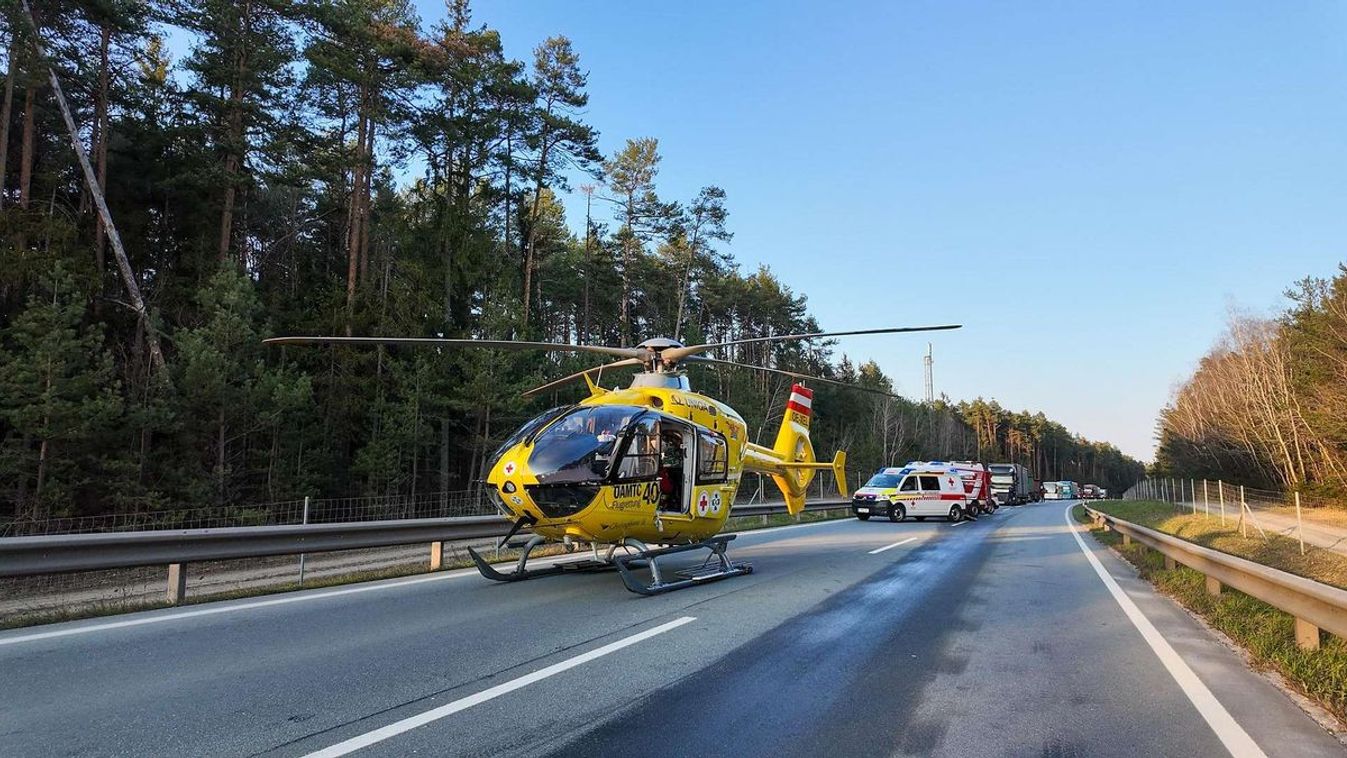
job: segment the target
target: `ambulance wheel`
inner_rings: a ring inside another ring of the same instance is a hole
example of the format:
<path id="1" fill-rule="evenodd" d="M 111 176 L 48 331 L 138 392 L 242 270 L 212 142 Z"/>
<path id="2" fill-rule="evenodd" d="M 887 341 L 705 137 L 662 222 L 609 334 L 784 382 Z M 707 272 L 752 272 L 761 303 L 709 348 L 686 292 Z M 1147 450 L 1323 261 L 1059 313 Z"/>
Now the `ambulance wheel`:
<path id="1" fill-rule="evenodd" d="M 870 517 L 870 514 L 863 514 L 859 513 L 855 515 L 859 520 L 864 521 L 868 521 Z"/>
<path id="2" fill-rule="evenodd" d="M 948 516 L 948 520 L 952 523 L 956 523 L 962 520 L 963 516 L 963 511 L 957 504 L 951 507 Z"/>
<path id="3" fill-rule="evenodd" d="M 906 517 L 905 507 L 900 504 L 896 504 L 891 507 L 889 514 L 889 520 L 896 523 L 904 521 Z"/>

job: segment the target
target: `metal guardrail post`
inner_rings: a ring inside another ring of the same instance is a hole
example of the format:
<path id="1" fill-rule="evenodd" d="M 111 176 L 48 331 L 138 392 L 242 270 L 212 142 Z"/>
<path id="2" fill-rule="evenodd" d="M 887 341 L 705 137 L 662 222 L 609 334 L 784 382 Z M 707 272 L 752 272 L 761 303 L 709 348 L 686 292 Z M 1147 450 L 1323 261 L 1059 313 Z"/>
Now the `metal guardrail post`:
<path id="1" fill-rule="evenodd" d="M 167 587 L 166 598 L 168 603 L 172 605 L 179 605 L 185 600 L 187 585 L 187 564 L 181 563 L 168 564 Z"/>
<path id="2" fill-rule="evenodd" d="M 301 553 L 299 557 L 299 567 L 298 565 L 299 575 L 298 582 L 301 589 L 304 585 L 306 562 L 306 553 Z M 310 496 L 306 495 L 304 499 L 302 518 L 302 524 L 308 525 L 309 516 Z"/>
<path id="3" fill-rule="evenodd" d="M 1295 618 L 1295 638 L 1297 647 L 1307 650 L 1316 650 L 1320 647 L 1321 637 L 1319 628 L 1313 624 L 1300 618 Z"/>

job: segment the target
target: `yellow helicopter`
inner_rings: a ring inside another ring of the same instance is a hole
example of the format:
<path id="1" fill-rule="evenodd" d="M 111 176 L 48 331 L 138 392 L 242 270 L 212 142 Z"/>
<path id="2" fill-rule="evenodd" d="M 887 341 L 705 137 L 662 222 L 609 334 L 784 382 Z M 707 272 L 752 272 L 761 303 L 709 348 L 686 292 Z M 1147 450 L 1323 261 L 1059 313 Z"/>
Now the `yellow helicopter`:
<path id="1" fill-rule="evenodd" d="M 651 339 L 632 347 L 496 340 L 365 337 L 279 337 L 266 340 L 268 344 L 414 345 L 596 353 L 621 358 L 524 392 L 529 396 L 583 377 L 590 395 L 574 405 L 552 408 L 524 424 L 501 445 L 490 463 L 487 479 L 500 510 L 514 524 L 501 545 L 525 527 L 533 532 L 512 572 L 502 574 L 472 549 L 468 550 L 484 578 L 507 582 L 569 572 L 617 569 L 629 590 L 647 596 L 752 572 L 750 564 L 730 560 L 725 551 L 734 534 L 721 534 L 745 471 L 771 475 L 792 515 L 804 510 L 806 490 L 818 469 L 832 469 L 840 496 L 846 497 L 845 452 L 838 451 L 830 463 L 817 461 L 809 436 L 813 392 L 798 381 L 813 381 L 876 392 L 856 385 L 777 369 L 709 358 L 704 353 L 744 344 L 862 335 L 957 329 L 960 324 L 773 336 L 688 346 L 668 338 Z M 773 446 L 751 443 L 744 419 L 728 405 L 692 390 L 683 365 L 739 366 L 795 378 Z M 526 565 L 533 550 L 547 542 L 590 545 L 593 557 L 531 569 Z M 665 575 L 657 560 L 665 555 L 698 550 L 710 551 L 702 565 Z M 640 367 L 627 389 L 600 388 L 590 374 L 627 366 Z M 632 569 L 647 568 L 651 579 L 644 582 Z"/>

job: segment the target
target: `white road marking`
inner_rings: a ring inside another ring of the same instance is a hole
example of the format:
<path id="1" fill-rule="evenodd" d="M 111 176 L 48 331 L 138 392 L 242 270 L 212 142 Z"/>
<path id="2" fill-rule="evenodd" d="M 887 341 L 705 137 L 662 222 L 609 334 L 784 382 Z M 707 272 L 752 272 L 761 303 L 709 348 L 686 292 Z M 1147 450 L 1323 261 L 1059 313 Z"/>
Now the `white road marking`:
<path id="1" fill-rule="evenodd" d="M 476 568 L 464 568 L 423 576 L 361 584 L 323 591 L 302 591 L 264 599 L 171 612 L 106 622 L 85 624 L 11 636 L 0 636 L 0 647 L 23 643 L 161 623 L 342 596 L 480 575 Z M 834 519 L 751 530 L 739 533 L 745 536 L 847 522 L 851 519 Z M 567 555 L 541 559 L 529 565 L 544 566 L 559 562 L 584 559 L 588 554 L 583 555 Z M 80 624 L 76 621 L 67 624 Z"/>
<path id="2" fill-rule="evenodd" d="M 868 554 L 872 555 L 884 552 L 893 548 L 915 541 L 917 537 L 911 537 L 879 548 L 874 550 L 868 551 Z"/>
<path id="3" fill-rule="evenodd" d="M 970 522 L 967 520 L 960 520 L 962 521 L 954 522 L 948 526 L 954 527 L 961 526 Z"/>
<path id="4" fill-rule="evenodd" d="M 743 537 L 748 537 L 758 534 L 789 530 L 803 528 L 852 522 L 856 520 L 852 518 L 837 518 L 804 523 L 754 529 L 740 532 L 733 532 Z"/>
<path id="5" fill-rule="evenodd" d="M 458 578 L 477 574 L 476 569 L 465 569 L 428 576 L 417 577 L 412 579 L 361 585 L 328 591 L 300 593 L 260 600 L 222 606 L 204 608 L 66 628 L 9 637 L 0 637 L 0 646 L 40 640 L 84 634 L 121 628 L 138 626 L 280 605 L 412 585 L 428 582 Z"/>
<path id="6" fill-rule="evenodd" d="M 1113 597 L 1182 690 L 1230 753 L 1238 758 L 1265 757 L 1265 753 L 1231 715 L 1118 584 L 1083 541 L 1072 518 L 1071 510 L 1077 504 L 1073 502 L 1065 507 L 1064 514 L 1068 529 L 1093 568 Z"/>
<path id="7" fill-rule="evenodd" d="M 622 639 L 474 694 L 393 723 L 309 754 L 305 758 L 336 758 L 364 748 L 496 698 L 658 635 L 695 621 L 695 617 L 681 617 L 665 624 Z"/>

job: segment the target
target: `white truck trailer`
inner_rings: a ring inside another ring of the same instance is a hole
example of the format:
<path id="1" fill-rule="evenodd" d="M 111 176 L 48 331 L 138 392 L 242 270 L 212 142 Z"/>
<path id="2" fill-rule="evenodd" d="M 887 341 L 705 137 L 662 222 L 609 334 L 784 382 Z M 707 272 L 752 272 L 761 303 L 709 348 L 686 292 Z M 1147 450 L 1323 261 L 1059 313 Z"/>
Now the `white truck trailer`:
<path id="1" fill-rule="evenodd" d="M 991 488 L 993 496 L 1000 505 L 1018 505 L 1035 501 L 1038 496 L 1036 484 L 1028 469 L 1022 465 L 1014 463 L 993 463 L 988 466 L 991 474 Z"/>

